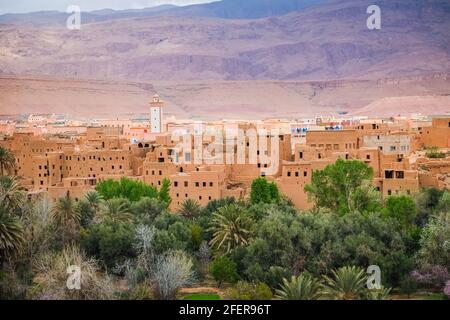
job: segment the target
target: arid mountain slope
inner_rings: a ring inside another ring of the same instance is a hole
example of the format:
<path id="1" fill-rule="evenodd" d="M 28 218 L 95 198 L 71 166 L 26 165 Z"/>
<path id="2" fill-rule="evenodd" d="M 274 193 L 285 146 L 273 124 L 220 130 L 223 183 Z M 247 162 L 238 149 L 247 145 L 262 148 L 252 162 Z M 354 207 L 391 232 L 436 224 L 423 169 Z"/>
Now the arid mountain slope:
<path id="1" fill-rule="evenodd" d="M 13 25 L 0 25 L 0 69 L 3 74 L 20 75 L 49 75 L 76 78 L 119 79 L 127 81 L 172 80 L 323 80 L 352 78 L 373 79 L 388 77 L 398 77 L 450 71 L 450 3 L 446 0 L 383 0 L 376 2 L 382 9 L 382 30 L 368 30 L 366 26 L 367 8 L 373 0 L 344 0 L 327 2 L 285 16 L 254 20 L 224 20 L 215 18 L 155 17 L 121 19 L 97 23 L 83 24 L 81 31 L 70 31 L 64 28 L 41 27 L 37 28 Z"/>
<path id="2" fill-rule="evenodd" d="M 375 117 L 379 115 L 390 116 L 396 116 L 400 114 L 405 115 L 413 113 L 429 114 L 433 114 L 437 115 L 442 114 L 450 114 L 450 94 L 446 95 L 438 96 L 435 95 L 423 96 L 388 97 L 377 100 L 362 108 L 352 112 L 352 115 L 374 116 Z"/>
<path id="3" fill-rule="evenodd" d="M 62 79 L 54 78 L 0 78 L 0 114 L 43 113 L 56 113 L 88 118 L 97 117 L 113 118 L 125 115 L 148 113 L 148 101 L 155 92 L 159 93 L 166 102 L 165 113 L 174 115 L 180 118 L 214 119 L 231 118 L 245 119 L 282 118 L 297 118 L 308 116 L 336 114 L 340 112 L 347 112 L 357 115 L 374 115 L 378 116 L 407 115 L 418 112 L 425 114 L 443 113 L 450 110 L 450 76 L 437 75 L 425 77 L 414 77 L 373 81 L 325 81 L 321 82 L 293 81 L 237 81 L 147 82 L 130 82 Z M 410 96 L 426 96 L 417 98 Z M 391 99 L 386 97 L 401 97 Z"/>

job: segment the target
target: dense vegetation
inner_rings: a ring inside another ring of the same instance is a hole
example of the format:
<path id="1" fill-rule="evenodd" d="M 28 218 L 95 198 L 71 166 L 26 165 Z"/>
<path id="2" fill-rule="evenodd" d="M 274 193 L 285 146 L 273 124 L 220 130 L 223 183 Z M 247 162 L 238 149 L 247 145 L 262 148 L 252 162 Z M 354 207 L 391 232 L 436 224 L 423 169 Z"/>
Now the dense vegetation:
<path id="1" fill-rule="evenodd" d="M 418 289 L 450 295 L 450 192 L 433 189 L 425 190 L 414 196 L 391 196 L 383 202 L 371 183 L 372 171 L 362 162 L 340 160 L 321 171 L 314 172 L 311 184 L 305 189 L 317 205 L 309 211 L 299 212 L 280 193 L 275 183 L 259 178 L 253 182 L 249 201 L 238 201 L 232 198 L 212 201 L 204 208 L 192 200 L 185 201 L 175 213 L 169 212 L 170 197 L 169 193 L 170 183 L 167 179 L 159 191 L 140 182 L 127 179 L 104 181 L 77 203 L 67 196 L 51 205 L 45 197 L 28 199 L 15 177 L 0 176 L 0 299 L 27 299 L 174 299 L 179 297 L 180 288 L 213 283 L 228 299 L 298 299 L 303 300 L 326 299 L 386 299 L 395 294 L 411 295 Z M 82 272 L 81 290 L 69 290 L 66 286 L 68 265 L 80 265 Z M 366 285 L 368 278 L 366 270 L 369 265 L 380 266 L 382 285 L 370 291 Z M 2 169 L 10 167 L 2 162 Z M 1 156 L 8 161 L 9 154 Z"/>

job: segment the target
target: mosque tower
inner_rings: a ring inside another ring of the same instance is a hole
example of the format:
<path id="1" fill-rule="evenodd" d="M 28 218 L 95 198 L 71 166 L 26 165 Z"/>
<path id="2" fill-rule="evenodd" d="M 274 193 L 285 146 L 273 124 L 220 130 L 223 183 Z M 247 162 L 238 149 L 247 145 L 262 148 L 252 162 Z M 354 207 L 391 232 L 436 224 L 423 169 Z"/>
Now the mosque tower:
<path id="1" fill-rule="evenodd" d="M 151 133 L 162 133 L 163 131 L 163 107 L 164 103 L 160 98 L 158 94 L 154 94 L 152 101 L 150 103 L 151 110 L 150 111 L 150 115 Z"/>

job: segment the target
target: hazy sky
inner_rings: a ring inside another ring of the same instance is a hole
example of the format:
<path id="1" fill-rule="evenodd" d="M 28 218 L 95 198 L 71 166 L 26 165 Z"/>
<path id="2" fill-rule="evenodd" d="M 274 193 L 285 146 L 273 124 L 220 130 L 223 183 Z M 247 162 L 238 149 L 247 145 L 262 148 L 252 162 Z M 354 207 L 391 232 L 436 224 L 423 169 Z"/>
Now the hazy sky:
<path id="1" fill-rule="evenodd" d="M 186 5 L 201 3 L 212 2 L 216 0 L 0 0 L 0 14 L 9 13 L 18 13 L 38 11 L 51 10 L 66 11 L 66 8 L 71 5 L 79 5 L 82 11 L 89 11 L 106 8 L 117 9 L 135 9 L 154 6 L 163 4 Z"/>

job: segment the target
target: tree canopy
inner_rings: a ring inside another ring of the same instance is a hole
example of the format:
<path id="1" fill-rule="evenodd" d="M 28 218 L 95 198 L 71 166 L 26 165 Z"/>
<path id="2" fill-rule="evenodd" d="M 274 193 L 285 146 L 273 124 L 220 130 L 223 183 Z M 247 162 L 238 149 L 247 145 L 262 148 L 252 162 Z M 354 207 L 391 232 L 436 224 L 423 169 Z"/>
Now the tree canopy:
<path id="1" fill-rule="evenodd" d="M 265 203 L 276 203 L 280 201 L 280 193 L 277 186 L 275 182 L 268 182 L 266 178 L 261 177 L 256 179 L 252 183 L 251 188 L 250 199 L 252 204 Z"/>
<path id="2" fill-rule="evenodd" d="M 104 200 L 109 200 L 113 198 L 125 198 L 132 202 L 138 202 L 142 197 L 157 198 L 162 201 L 168 206 L 171 200 L 169 195 L 170 181 L 164 178 L 162 186 L 159 192 L 156 188 L 143 182 L 130 179 L 124 177 L 117 181 L 110 179 L 101 182 L 97 184 L 96 189 L 97 191 Z"/>
<path id="3" fill-rule="evenodd" d="M 364 210 L 365 208 L 359 205 L 360 201 L 368 201 L 361 196 L 372 190 L 371 183 L 373 176 L 373 169 L 363 162 L 355 160 L 348 161 L 339 159 L 335 163 L 328 165 L 325 169 L 313 171 L 311 184 L 305 186 L 305 190 L 314 201 L 317 207 L 327 208 L 334 212 L 341 214 L 345 214 L 357 209 Z"/>

